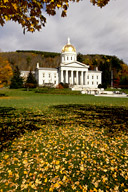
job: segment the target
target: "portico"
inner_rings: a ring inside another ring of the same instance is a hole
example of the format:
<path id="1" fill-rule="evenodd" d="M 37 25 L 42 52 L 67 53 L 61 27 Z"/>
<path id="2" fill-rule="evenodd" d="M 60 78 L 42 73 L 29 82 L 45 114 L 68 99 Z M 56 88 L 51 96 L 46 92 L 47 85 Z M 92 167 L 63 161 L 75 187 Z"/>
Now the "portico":
<path id="1" fill-rule="evenodd" d="M 70 69 L 68 70 L 61 70 L 60 81 L 61 82 L 66 83 L 72 85 L 86 85 L 86 72 L 84 71 L 78 70 L 80 69 L 76 70 L 72 70 Z"/>

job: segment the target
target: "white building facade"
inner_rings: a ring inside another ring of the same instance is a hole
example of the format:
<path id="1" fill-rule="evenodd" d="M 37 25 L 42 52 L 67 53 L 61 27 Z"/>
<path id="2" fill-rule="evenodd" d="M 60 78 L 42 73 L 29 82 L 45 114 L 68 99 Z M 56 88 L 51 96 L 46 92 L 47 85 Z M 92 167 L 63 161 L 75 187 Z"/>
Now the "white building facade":
<path id="1" fill-rule="evenodd" d="M 69 86 L 73 88 L 74 86 L 74 89 L 79 87 L 80 88 L 90 88 L 94 89 L 98 88 L 98 85 L 102 83 L 102 72 L 97 69 L 94 71 L 89 70 L 89 66 L 80 62 L 77 61 L 77 55 L 75 47 L 70 43 L 70 39 L 68 37 L 68 41 L 66 45 L 62 48 L 61 55 L 61 62 L 59 67 L 57 68 L 43 68 L 39 67 L 39 64 L 37 64 L 36 73 L 36 78 L 40 87 L 46 84 L 52 84 L 55 86 L 57 86 L 60 82 L 69 84 Z"/>

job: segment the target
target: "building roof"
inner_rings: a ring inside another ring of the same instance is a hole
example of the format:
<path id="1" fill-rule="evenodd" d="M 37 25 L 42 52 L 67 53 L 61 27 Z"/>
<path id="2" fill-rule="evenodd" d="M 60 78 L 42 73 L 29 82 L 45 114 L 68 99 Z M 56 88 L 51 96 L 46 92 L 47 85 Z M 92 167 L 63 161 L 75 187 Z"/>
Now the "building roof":
<path id="1" fill-rule="evenodd" d="M 102 71 L 101 71 L 97 70 L 99 71 L 93 70 L 88 70 L 88 73 L 102 73 Z"/>
<path id="2" fill-rule="evenodd" d="M 40 67 L 37 69 L 42 70 L 50 70 L 48 71 L 52 70 L 50 71 L 56 71 L 58 69 L 54 68 L 46 68 Z"/>

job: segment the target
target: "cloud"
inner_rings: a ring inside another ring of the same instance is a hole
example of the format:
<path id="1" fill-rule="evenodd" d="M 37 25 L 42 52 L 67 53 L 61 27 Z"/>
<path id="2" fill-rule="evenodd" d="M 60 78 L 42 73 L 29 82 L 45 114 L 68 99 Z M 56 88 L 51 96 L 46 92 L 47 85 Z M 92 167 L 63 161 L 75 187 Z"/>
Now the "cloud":
<path id="1" fill-rule="evenodd" d="M 95 6 L 92 6 L 89 0 L 84 1 L 80 1 L 79 3 L 70 3 L 70 6 L 67 12 L 68 17 L 64 18 L 60 18 L 61 12 L 57 10 L 57 15 L 53 17 L 51 16 L 47 16 L 47 22 L 46 27 L 41 30 L 40 32 L 36 32 L 32 34 L 28 32 L 24 36 L 21 26 L 16 23 L 8 22 L 4 27 L 0 27 L 0 48 L 4 51 L 14 51 L 18 49 L 27 50 L 38 50 L 49 51 L 60 52 L 62 48 L 65 44 L 67 42 L 67 38 L 70 37 L 71 38 L 71 42 L 76 48 L 78 52 L 85 54 L 104 54 L 115 55 L 122 59 L 128 63 L 128 58 L 127 54 L 128 46 L 128 40 L 127 36 L 128 32 L 128 12 L 127 14 L 128 0 L 123 0 L 114 1 L 116 0 L 111 0 L 109 4 L 102 9 Z"/>

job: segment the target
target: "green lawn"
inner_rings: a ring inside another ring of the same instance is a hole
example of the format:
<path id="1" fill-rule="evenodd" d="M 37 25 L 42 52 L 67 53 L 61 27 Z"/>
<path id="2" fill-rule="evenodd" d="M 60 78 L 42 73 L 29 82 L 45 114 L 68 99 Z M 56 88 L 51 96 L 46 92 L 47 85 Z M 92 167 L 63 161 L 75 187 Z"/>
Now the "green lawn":
<path id="1" fill-rule="evenodd" d="M 16 191 L 45 192 L 49 191 L 58 192 L 70 192 L 74 191 L 91 192 L 117 192 L 128 191 L 128 98 L 110 98 L 96 97 L 88 95 L 75 95 L 68 92 L 66 95 L 42 93 L 35 93 L 35 91 L 13 90 L 4 89 L 0 91 L 0 150 L 0 192 Z"/>
<path id="2" fill-rule="evenodd" d="M 118 98 L 100 97 L 96 97 L 92 95 L 86 95 L 79 94 L 74 95 L 66 94 L 59 95 L 61 94 L 47 94 L 35 93 L 35 91 L 31 91 L 15 90 L 10 90 L 6 89 L 4 90 L 0 90 L 0 93 L 3 94 L 7 95 L 7 97 L 0 97 L 0 106 L 14 107 L 19 108 L 40 108 L 42 109 L 47 106 L 62 104 L 88 104 L 95 105 L 114 106 L 123 106 L 128 107 L 128 98 Z"/>

